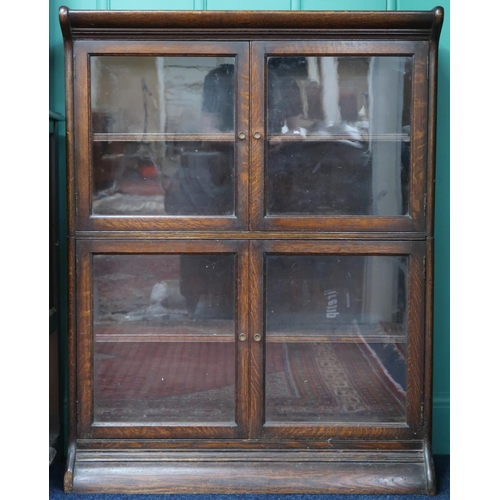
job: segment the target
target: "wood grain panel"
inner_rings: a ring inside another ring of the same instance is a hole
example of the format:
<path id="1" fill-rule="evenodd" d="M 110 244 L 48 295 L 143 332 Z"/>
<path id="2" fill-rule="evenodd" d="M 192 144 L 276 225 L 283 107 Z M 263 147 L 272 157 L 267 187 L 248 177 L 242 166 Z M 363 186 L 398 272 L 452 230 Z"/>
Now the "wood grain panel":
<path id="1" fill-rule="evenodd" d="M 262 309 L 263 309 L 264 292 L 263 287 L 263 256 L 260 242 L 251 242 L 250 245 L 251 258 L 250 259 L 249 288 L 251 300 L 250 305 L 250 333 L 249 338 L 251 359 L 250 366 L 250 406 L 251 410 L 250 415 L 249 429 L 250 431 L 249 435 L 250 439 L 256 439 L 261 437 L 262 426 L 264 421 L 264 379 L 265 375 L 264 370 L 264 353 L 265 341 Z M 263 337 L 259 342 L 253 341 L 253 336 L 258 333 Z"/>
<path id="2" fill-rule="evenodd" d="M 117 422 L 102 423 L 94 421 L 93 404 L 93 393 L 94 375 L 93 364 L 95 339 L 93 333 L 93 285 L 92 256 L 98 254 L 138 255 L 143 254 L 236 254 L 237 328 L 231 339 L 236 342 L 236 332 L 248 330 L 248 305 L 246 288 L 248 281 L 248 251 L 246 242 L 205 240 L 189 241 L 180 240 L 170 241 L 143 240 L 139 241 L 124 240 L 88 239 L 78 241 L 76 250 L 78 260 L 77 273 L 78 279 L 76 308 L 79 312 L 76 333 L 76 377 L 77 395 L 76 408 L 79 438 L 112 438 L 157 439 L 180 438 L 210 439 L 233 438 L 244 435 L 248 420 L 248 348 L 237 343 L 237 355 L 234 360 L 236 371 L 236 422 L 192 423 L 175 422 L 171 423 L 159 422 L 148 424 L 130 421 L 125 424 Z"/>
<path id="3" fill-rule="evenodd" d="M 73 493 L 92 493 L 105 490 L 114 493 L 233 493 L 276 493 L 283 494 L 298 493 L 309 494 L 320 493 L 324 494 L 341 493 L 400 494 L 414 492 L 424 494 L 428 492 L 424 460 L 422 452 L 409 453 L 349 454 L 331 453 L 311 454 L 308 461 L 303 461 L 307 453 L 300 454 L 280 453 L 261 455 L 233 455 L 226 453 L 208 455 L 205 459 L 201 454 L 161 455 L 151 453 L 139 455 L 101 457 L 91 453 L 78 453 L 75 465 Z"/>
<path id="4" fill-rule="evenodd" d="M 61 6 L 60 17 L 66 35 L 75 38 L 107 38 L 127 40 L 133 30 L 135 37 L 154 39 L 169 37 L 192 38 L 194 29 L 198 38 L 222 37 L 245 38 L 249 36 L 289 38 L 296 38 L 299 28 L 303 37 L 312 37 L 327 36 L 341 38 L 386 38 L 389 34 L 400 39 L 411 38 L 429 38 L 432 34 L 434 26 L 442 23 L 442 11 L 440 7 L 428 12 L 377 12 L 319 11 L 315 12 L 295 11 L 220 11 L 192 12 L 159 11 L 152 15 L 144 11 L 132 11 L 124 12 L 117 16 L 111 11 L 75 11 Z"/>

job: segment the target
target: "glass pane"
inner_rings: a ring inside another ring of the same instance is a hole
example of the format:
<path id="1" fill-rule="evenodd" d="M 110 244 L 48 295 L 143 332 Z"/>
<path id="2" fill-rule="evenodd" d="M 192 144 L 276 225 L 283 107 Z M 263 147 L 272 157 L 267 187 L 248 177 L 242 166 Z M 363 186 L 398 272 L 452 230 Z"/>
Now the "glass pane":
<path id="1" fill-rule="evenodd" d="M 95 255 L 93 259 L 94 341 L 94 421 L 99 422 L 157 422 L 235 422 L 235 257 L 231 255 L 137 255 Z"/>
<path id="2" fill-rule="evenodd" d="M 234 144 L 208 141 L 164 142 L 156 142 L 100 141 L 93 144 L 94 166 L 93 215 L 146 215 L 165 216 L 180 215 L 217 216 L 233 215 L 235 211 L 234 178 Z"/>
<path id="3" fill-rule="evenodd" d="M 287 256 L 267 256 L 265 265 L 266 301 L 266 404 L 265 413 L 267 422 L 342 422 L 351 423 L 404 422 L 406 395 L 407 295 L 408 262 L 406 257 L 382 256 Z"/>
<path id="4" fill-rule="evenodd" d="M 234 69 L 235 57 L 131 57 L 93 56 L 91 60 L 91 94 L 93 146 L 92 155 L 93 197 L 93 214 L 104 215 L 233 215 L 235 210 L 234 167 L 235 78 Z"/>
<path id="5" fill-rule="evenodd" d="M 408 213 L 410 149 L 411 67 L 412 57 L 270 57 L 267 61 L 267 142 L 266 165 L 266 211 L 268 215 L 375 215 L 380 216 L 403 215 Z"/>

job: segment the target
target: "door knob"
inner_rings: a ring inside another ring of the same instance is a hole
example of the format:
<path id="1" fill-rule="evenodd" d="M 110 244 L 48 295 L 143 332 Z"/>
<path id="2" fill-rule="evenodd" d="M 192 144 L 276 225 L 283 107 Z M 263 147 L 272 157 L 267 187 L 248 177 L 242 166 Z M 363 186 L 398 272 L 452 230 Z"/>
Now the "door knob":
<path id="1" fill-rule="evenodd" d="M 239 139 L 244 140 L 246 138 L 246 134 L 244 132 L 240 132 L 238 135 Z"/>
<path id="2" fill-rule="evenodd" d="M 261 135 L 260 132 L 256 131 L 255 131 L 253 135 L 254 138 L 256 139 L 260 139 Z"/>
<path id="3" fill-rule="evenodd" d="M 239 339 L 240 341 L 244 341 L 248 338 L 247 337 L 245 333 L 241 333 L 240 335 L 239 333 Z"/>
<path id="4" fill-rule="evenodd" d="M 256 333 L 253 338 L 254 338 L 255 341 L 258 342 L 260 341 L 262 337 L 261 336 L 259 333 Z"/>

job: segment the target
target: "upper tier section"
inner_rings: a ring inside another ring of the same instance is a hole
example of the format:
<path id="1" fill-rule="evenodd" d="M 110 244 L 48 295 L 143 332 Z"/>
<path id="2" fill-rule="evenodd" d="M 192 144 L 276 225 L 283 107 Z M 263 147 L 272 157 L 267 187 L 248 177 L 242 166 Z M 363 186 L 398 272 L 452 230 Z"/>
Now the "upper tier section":
<path id="1" fill-rule="evenodd" d="M 423 12 L 379 11 L 362 12 L 262 11 L 73 11 L 61 6 L 60 21 L 66 44 L 66 62 L 69 212 L 71 233 L 98 231 L 178 232 L 219 231 L 227 237 L 239 233 L 322 233 L 367 237 L 403 237 L 422 238 L 432 235 L 437 73 L 437 45 L 443 19 L 443 8 Z"/>

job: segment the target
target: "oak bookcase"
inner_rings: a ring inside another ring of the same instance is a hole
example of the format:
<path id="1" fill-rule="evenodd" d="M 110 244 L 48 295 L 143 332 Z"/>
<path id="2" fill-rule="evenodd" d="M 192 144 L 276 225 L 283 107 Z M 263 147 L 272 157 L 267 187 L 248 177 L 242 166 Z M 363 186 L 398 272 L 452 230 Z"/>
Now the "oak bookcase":
<path id="1" fill-rule="evenodd" d="M 74 11 L 61 6 L 60 19 L 65 45 L 67 103 L 66 108 L 69 224 L 69 447 L 64 489 L 76 492 L 228 493 L 435 493 L 435 483 L 430 442 L 431 404 L 433 230 L 437 67 L 437 46 L 444 15 L 442 7 L 426 12 L 180 11 Z"/>

